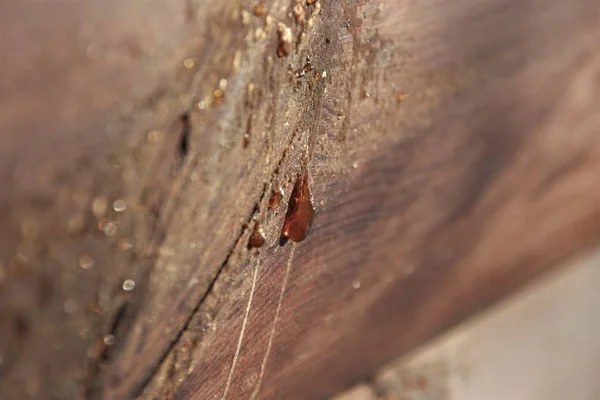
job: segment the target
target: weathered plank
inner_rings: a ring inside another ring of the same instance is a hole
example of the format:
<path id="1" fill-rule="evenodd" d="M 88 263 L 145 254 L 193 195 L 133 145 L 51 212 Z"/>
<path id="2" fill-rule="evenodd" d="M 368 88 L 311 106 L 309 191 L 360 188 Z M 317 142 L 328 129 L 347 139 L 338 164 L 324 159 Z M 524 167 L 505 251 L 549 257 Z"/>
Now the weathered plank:
<path id="1" fill-rule="evenodd" d="M 252 14 L 254 2 L 148 2 L 142 13 L 138 2 L 118 2 L 100 12 L 88 1 L 59 16 L 16 5 L 1 14 L 4 32 L 17 32 L 14 20 L 38 21 L 49 29 L 44 50 L 33 40 L 8 49 L 11 80 L 2 75 L 0 126 L 3 132 L 1 178 L 11 190 L 0 195 L 2 214 L 8 222 L 1 234 L 2 264 L 8 266 L 0 295 L 5 306 L 0 351 L 8 365 L 0 392 L 6 396 L 69 397 L 73 396 L 210 398 L 215 397 L 308 398 L 330 394 L 490 302 L 562 259 L 595 241 L 600 230 L 598 114 L 598 5 L 592 1 L 490 0 L 482 2 L 402 1 L 321 1 L 303 8 L 305 23 L 298 23 L 289 2 L 264 3 L 269 16 Z M 287 194 L 301 165 L 307 165 L 313 176 L 317 215 L 310 238 L 297 245 L 277 245 L 284 212 L 267 211 L 269 192 L 281 184 Z M 252 219 L 260 220 L 268 242 L 259 254 L 246 246 Z M 292 29 L 294 41 L 289 57 L 277 58 L 279 21 Z M 126 199 L 126 212 L 100 212 L 102 200 Z M 96 262 L 90 270 L 75 266 L 81 255 L 91 255 Z M 26 58 L 20 50 L 28 43 L 39 51 Z M 137 282 L 132 292 L 120 289 L 125 278 Z M 115 335 L 115 345 L 102 346 L 103 335 Z M 118 227 L 115 237 L 110 235 L 103 217 Z M 301 76 L 308 56 L 313 74 Z M 91 356 L 85 374 L 79 374 L 87 353 Z M 125 251 L 123 239 L 132 239 L 136 247 Z"/>

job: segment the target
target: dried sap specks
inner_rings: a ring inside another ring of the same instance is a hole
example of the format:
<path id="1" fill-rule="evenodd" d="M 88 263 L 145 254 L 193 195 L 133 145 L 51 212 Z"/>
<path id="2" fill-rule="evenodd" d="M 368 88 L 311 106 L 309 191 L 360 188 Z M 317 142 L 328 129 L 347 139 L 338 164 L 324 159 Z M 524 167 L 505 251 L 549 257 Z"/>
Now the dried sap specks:
<path id="1" fill-rule="evenodd" d="M 103 342 L 108 346 L 114 345 L 116 341 L 115 336 L 111 334 L 108 334 L 103 337 Z"/>
<path id="2" fill-rule="evenodd" d="M 278 32 L 279 42 L 277 50 L 277 55 L 280 57 L 285 57 L 289 55 L 291 51 L 293 38 L 291 29 L 284 24 L 279 22 L 278 27 Z"/>
<path id="3" fill-rule="evenodd" d="M 91 256 L 87 255 L 84 255 L 79 258 L 79 266 L 83 269 L 88 270 L 92 268 L 95 262 L 93 258 Z"/>
<path id="4" fill-rule="evenodd" d="M 186 69 L 190 69 L 194 68 L 195 64 L 195 60 L 192 58 L 188 58 L 184 60 L 183 64 Z"/>
<path id="5" fill-rule="evenodd" d="M 265 15 L 266 11 L 265 6 L 261 3 L 257 3 L 254 8 L 254 12 L 255 16 L 259 17 Z"/>
<path id="6" fill-rule="evenodd" d="M 103 218 L 98 222 L 98 226 L 100 230 L 104 232 L 105 235 L 111 237 L 116 235 L 118 230 L 116 224 L 115 224 L 107 218 Z"/>
<path id="7" fill-rule="evenodd" d="M 274 210 L 278 209 L 282 199 L 284 195 L 283 191 L 279 186 L 278 188 L 273 190 L 269 199 L 268 204 L 269 209 Z"/>
<path id="8" fill-rule="evenodd" d="M 310 191 L 309 176 L 307 172 L 298 176 L 291 195 L 282 231 L 282 238 L 288 238 L 295 242 L 303 241 L 307 236 L 310 230 L 314 216 L 314 207 L 312 201 L 312 196 Z"/>
<path id="9" fill-rule="evenodd" d="M 128 291 L 132 291 L 135 287 L 135 281 L 131 279 L 127 279 L 123 282 L 122 286 L 123 290 Z"/>
<path id="10" fill-rule="evenodd" d="M 94 216 L 98 218 L 101 218 L 106 212 L 108 203 L 106 198 L 102 197 L 96 197 L 92 202 L 91 206 L 91 210 Z"/>
<path id="11" fill-rule="evenodd" d="M 250 236 L 248 244 L 248 249 L 255 248 L 259 248 L 265 245 L 265 239 L 264 234 L 259 222 L 256 222 L 255 226 L 254 224 L 254 229 Z"/>
<path id="12" fill-rule="evenodd" d="M 119 212 L 123 212 L 126 210 L 127 206 L 126 201 L 123 199 L 118 199 L 113 202 L 113 207 L 114 211 Z"/>

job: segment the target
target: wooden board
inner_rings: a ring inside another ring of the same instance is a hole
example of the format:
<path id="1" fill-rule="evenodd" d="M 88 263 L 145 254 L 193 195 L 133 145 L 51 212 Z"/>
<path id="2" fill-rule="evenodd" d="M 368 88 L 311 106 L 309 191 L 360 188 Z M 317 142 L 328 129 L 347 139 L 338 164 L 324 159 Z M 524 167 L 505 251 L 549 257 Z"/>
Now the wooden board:
<path id="1" fill-rule="evenodd" d="M 267 14 L 255 16 L 253 2 L 150 2 L 142 9 L 137 2 L 113 2 L 100 9 L 85 1 L 63 13 L 29 5 L 3 5 L 2 30 L 16 35 L 21 46 L 4 45 L 0 124 L 3 142 L 0 178 L 10 190 L 0 193 L 0 209 L 7 226 L 0 232 L 2 321 L 0 348 L 3 397 L 205 398 L 312 398 L 329 395 L 486 305 L 564 258 L 596 242 L 600 228 L 598 77 L 598 6 L 594 1 L 489 0 L 481 2 L 401 1 L 319 1 L 295 14 L 289 2 L 265 3 Z M 282 186 L 287 195 L 303 164 L 311 171 L 317 214 L 311 235 L 299 244 L 278 245 L 286 203 L 276 213 L 266 208 L 272 189 Z M 253 221 L 260 221 L 268 243 L 259 251 L 246 248 Z M 288 57 L 277 56 L 281 22 L 291 29 L 293 41 Z M 15 21 L 39 22 L 40 29 L 22 35 Z M 111 207 L 120 198 L 128 207 Z"/>

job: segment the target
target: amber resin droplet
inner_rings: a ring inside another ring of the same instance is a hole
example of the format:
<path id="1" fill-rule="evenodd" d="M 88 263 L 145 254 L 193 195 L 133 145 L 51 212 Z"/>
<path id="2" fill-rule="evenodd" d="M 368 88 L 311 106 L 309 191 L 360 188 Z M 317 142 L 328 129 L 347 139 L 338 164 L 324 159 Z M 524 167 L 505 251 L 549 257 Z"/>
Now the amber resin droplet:
<path id="1" fill-rule="evenodd" d="M 256 222 L 255 226 L 254 224 L 254 229 L 250 236 L 248 244 L 248 249 L 254 248 L 258 248 L 262 247 L 265 243 L 265 239 L 264 234 L 259 222 Z"/>
<path id="2" fill-rule="evenodd" d="M 273 190 L 269 199 L 268 205 L 269 209 L 274 210 L 278 209 L 284 194 L 281 188 L 278 188 Z"/>
<path id="3" fill-rule="evenodd" d="M 314 208 L 310 191 L 308 172 L 298 176 L 292 192 L 290 198 L 288 209 L 282 231 L 282 238 L 288 238 L 295 242 L 303 241 L 307 236 L 310 230 L 314 216 Z"/>

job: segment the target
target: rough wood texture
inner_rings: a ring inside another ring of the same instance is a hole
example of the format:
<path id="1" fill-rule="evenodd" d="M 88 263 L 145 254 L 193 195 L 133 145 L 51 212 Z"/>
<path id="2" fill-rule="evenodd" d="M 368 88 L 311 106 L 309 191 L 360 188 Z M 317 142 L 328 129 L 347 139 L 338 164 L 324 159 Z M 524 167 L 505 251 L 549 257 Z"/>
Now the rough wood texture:
<path id="1" fill-rule="evenodd" d="M 0 135 L 0 179 L 5 189 L 0 194 L 0 314 L 0 397 L 207 398 L 319 398 L 369 375 L 380 365 L 486 305 L 567 256 L 595 242 L 600 232 L 600 114 L 596 111 L 600 92 L 599 7 L 596 1 L 518 0 L 455 1 L 427 0 L 320 1 L 293 11 L 296 1 L 265 2 L 267 15 L 254 15 L 251 1 L 144 1 L 56 3 L 12 2 L 0 5 Z M 276 212 L 267 209 L 270 192 L 281 184 L 286 194 L 303 165 L 312 173 L 317 211 L 312 233 L 302 244 L 277 245 L 286 205 Z M 268 242 L 259 252 L 246 247 L 253 219 L 261 222 Z M 278 58 L 280 22 L 291 28 L 293 41 L 288 57 Z M 125 212 L 110 208 L 117 198 L 127 203 Z M 126 278 L 136 281 L 134 290 L 122 290 Z"/>

